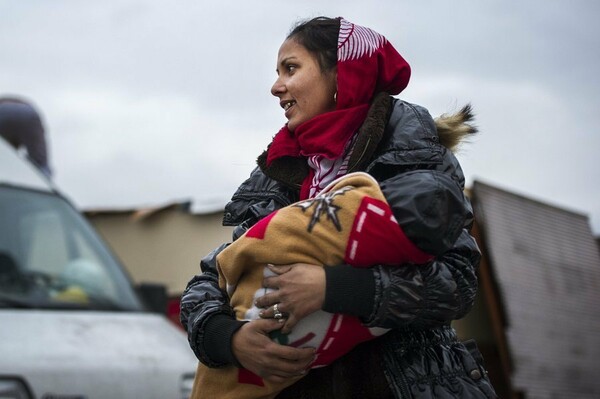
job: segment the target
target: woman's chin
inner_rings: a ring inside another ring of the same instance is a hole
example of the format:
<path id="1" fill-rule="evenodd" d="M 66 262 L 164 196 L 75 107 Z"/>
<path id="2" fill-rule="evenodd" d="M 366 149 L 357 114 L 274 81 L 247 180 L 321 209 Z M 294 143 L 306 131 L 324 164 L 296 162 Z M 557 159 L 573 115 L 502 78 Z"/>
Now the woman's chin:
<path id="1" fill-rule="evenodd" d="M 289 122 L 285 125 L 287 125 L 287 129 L 291 132 L 293 133 L 296 130 L 297 124 L 295 123 L 287 121 Z"/>

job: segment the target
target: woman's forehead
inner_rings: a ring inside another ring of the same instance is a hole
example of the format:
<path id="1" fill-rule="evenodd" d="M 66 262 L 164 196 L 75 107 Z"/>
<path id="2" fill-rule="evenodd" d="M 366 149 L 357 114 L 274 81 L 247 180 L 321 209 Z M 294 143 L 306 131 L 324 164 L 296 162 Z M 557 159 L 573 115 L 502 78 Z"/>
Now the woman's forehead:
<path id="1" fill-rule="evenodd" d="M 301 44 L 297 40 L 291 39 L 286 39 L 279 48 L 277 64 L 281 64 L 287 60 L 293 58 L 298 59 L 302 59 L 307 57 L 314 58 L 314 56 Z"/>
<path id="2" fill-rule="evenodd" d="M 297 52 L 302 50 L 306 51 L 304 47 L 296 40 L 292 39 L 286 39 L 281 45 L 279 49 L 279 55 L 280 57 L 286 54 Z"/>

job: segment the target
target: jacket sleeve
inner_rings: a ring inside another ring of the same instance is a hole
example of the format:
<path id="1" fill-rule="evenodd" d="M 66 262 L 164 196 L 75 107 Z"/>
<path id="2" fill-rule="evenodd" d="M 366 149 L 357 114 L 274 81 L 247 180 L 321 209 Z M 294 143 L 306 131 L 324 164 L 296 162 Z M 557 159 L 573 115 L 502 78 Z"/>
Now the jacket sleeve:
<path id="1" fill-rule="evenodd" d="M 218 275 L 216 268 L 216 257 L 228 244 L 223 244 L 201 260 L 201 266 L 202 274 L 194 276 L 188 284 L 181 297 L 180 314 L 180 320 L 188 334 L 188 340 L 191 348 L 201 362 L 210 367 L 222 367 L 236 362 L 231 350 L 230 340 L 233 334 L 243 323 L 235 319 L 235 314 L 229 303 L 229 298 L 226 292 L 219 288 Z"/>
<path id="2" fill-rule="evenodd" d="M 476 267 L 479 262 L 480 254 L 473 238 L 465 228 L 455 246 L 443 255 L 426 265 L 408 265 L 397 267 L 380 265 L 373 268 L 376 295 L 374 296 L 373 311 L 364 321 L 370 326 L 393 328 L 408 326 L 415 328 L 422 328 L 449 323 L 466 315 L 473 305 L 477 289 Z"/>
<path id="3" fill-rule="evenodd" d="M 461 229 L 457 240 L 452 247 L 427 264 L 377 265 L 369 269 L 360 269 L 345 265 L 326 268 L 326 297 L 323 310 L 334 313 L 343 313 L 359 316 L 369 327 L 400 328 L 406 327 L 417 328 L 424 328 L 448 323 L 453 320 L 462 318 L 467 314 L 473 305 L 477 289 L 476 269 L 479 263 L 481 255 L 474 239 L 466 227 Z"/>
<path id="4" fill-rule="evenodd" d="M 427 169 L 417 169 L 394 174 L 381 182 L 381 186 L 399 224 L 409 239 L 421 249 L 436 256 L 429 264 L 377 265 L 367 271 L 356 269 L 346 265 L 326 268 L 326 297 L 323 309 L 330 312 L 352 314 L 360 317 L 367 325 L 388 328 L 423 328 L 447 323 L 465 316 L 472 307 L 477 289 L 476 269 L 480 259 L 480 253 L 476 243 L 469 231 L 472 220 L 472 210 L 468 199 L 464 196 L 461 181 L 445 170 Z"/>

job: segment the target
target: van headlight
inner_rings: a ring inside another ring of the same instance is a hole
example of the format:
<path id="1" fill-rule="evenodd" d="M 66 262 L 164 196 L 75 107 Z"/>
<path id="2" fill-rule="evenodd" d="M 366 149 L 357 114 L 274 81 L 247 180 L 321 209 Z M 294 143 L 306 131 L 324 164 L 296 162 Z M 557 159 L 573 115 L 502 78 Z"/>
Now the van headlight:
<path id="1" fill-rule="evenodd" d="M 0 398 L 5 399 L 33 399 L 29 392 L 25 384 L 21 381 L 17 379 L 10 379 L 0 378 Z"/>
<path id="2" fill-rule="evenodd" d="M 181 398 L 184 399 L 189 399 L 191 395 L 195 377 L 195 374 L 184 374 L 183 376 L 182 374 L 181 385 Z"/>

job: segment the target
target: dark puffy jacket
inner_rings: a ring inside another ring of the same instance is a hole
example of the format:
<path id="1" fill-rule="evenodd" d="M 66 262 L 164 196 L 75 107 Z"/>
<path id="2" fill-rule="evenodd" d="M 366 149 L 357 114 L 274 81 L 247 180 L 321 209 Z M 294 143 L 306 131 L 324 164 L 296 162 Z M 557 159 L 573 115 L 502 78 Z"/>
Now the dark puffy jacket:
<path id="1" fill-rule="evenodd" d="M 304 378 L 281 393 L 279 398 L 491 398 L 495 395 L 475 350 L 470 351 L 459 341 L 449 323 L 466 315 L 473 304 L 477 288 L 476 269 L 481 255 L 468 230 L 472 222 L 471 206 L 463 194 L 464 178 L 459 164 L 450 150 L 439 142 L 450 132 L 439 128 L 424 108 L 380 94 L 375 100 L 357 137 L 349 172 L 363 170 L 377 179 L 403 231 L 421 249 L 437 256 L 427 265 L 377 265 L 369 269 L 359 269 L 344 265 L 325 268 L 327 280 L 325 310 L 359 316 L 367 325 L 394 329 L 381 337 L 360 345 L 328 367 L 313 370 Z M 191 348 L 202 362 L 213 368 L 234 363 L 229 345 L 231 336 L 239 327 L 225 292 L 219 289 L 214 260 L 226 243 L 200 261 L 203 274 L 193 277 L 181 298 L 181 322 L 187 329 Z M 273 211 L 297 201 L 299 184 L 305 176 L 306 161 L 292 159 L 266 167 L 263 154 L 259 159 L 259 166 L 239 188 L 225 209 L 224 224 L 235 226 L 234 239 L 259 220 Z M 453 126 L 465 133 L 465 123 L 472 117 L 466 109 Z"/>

